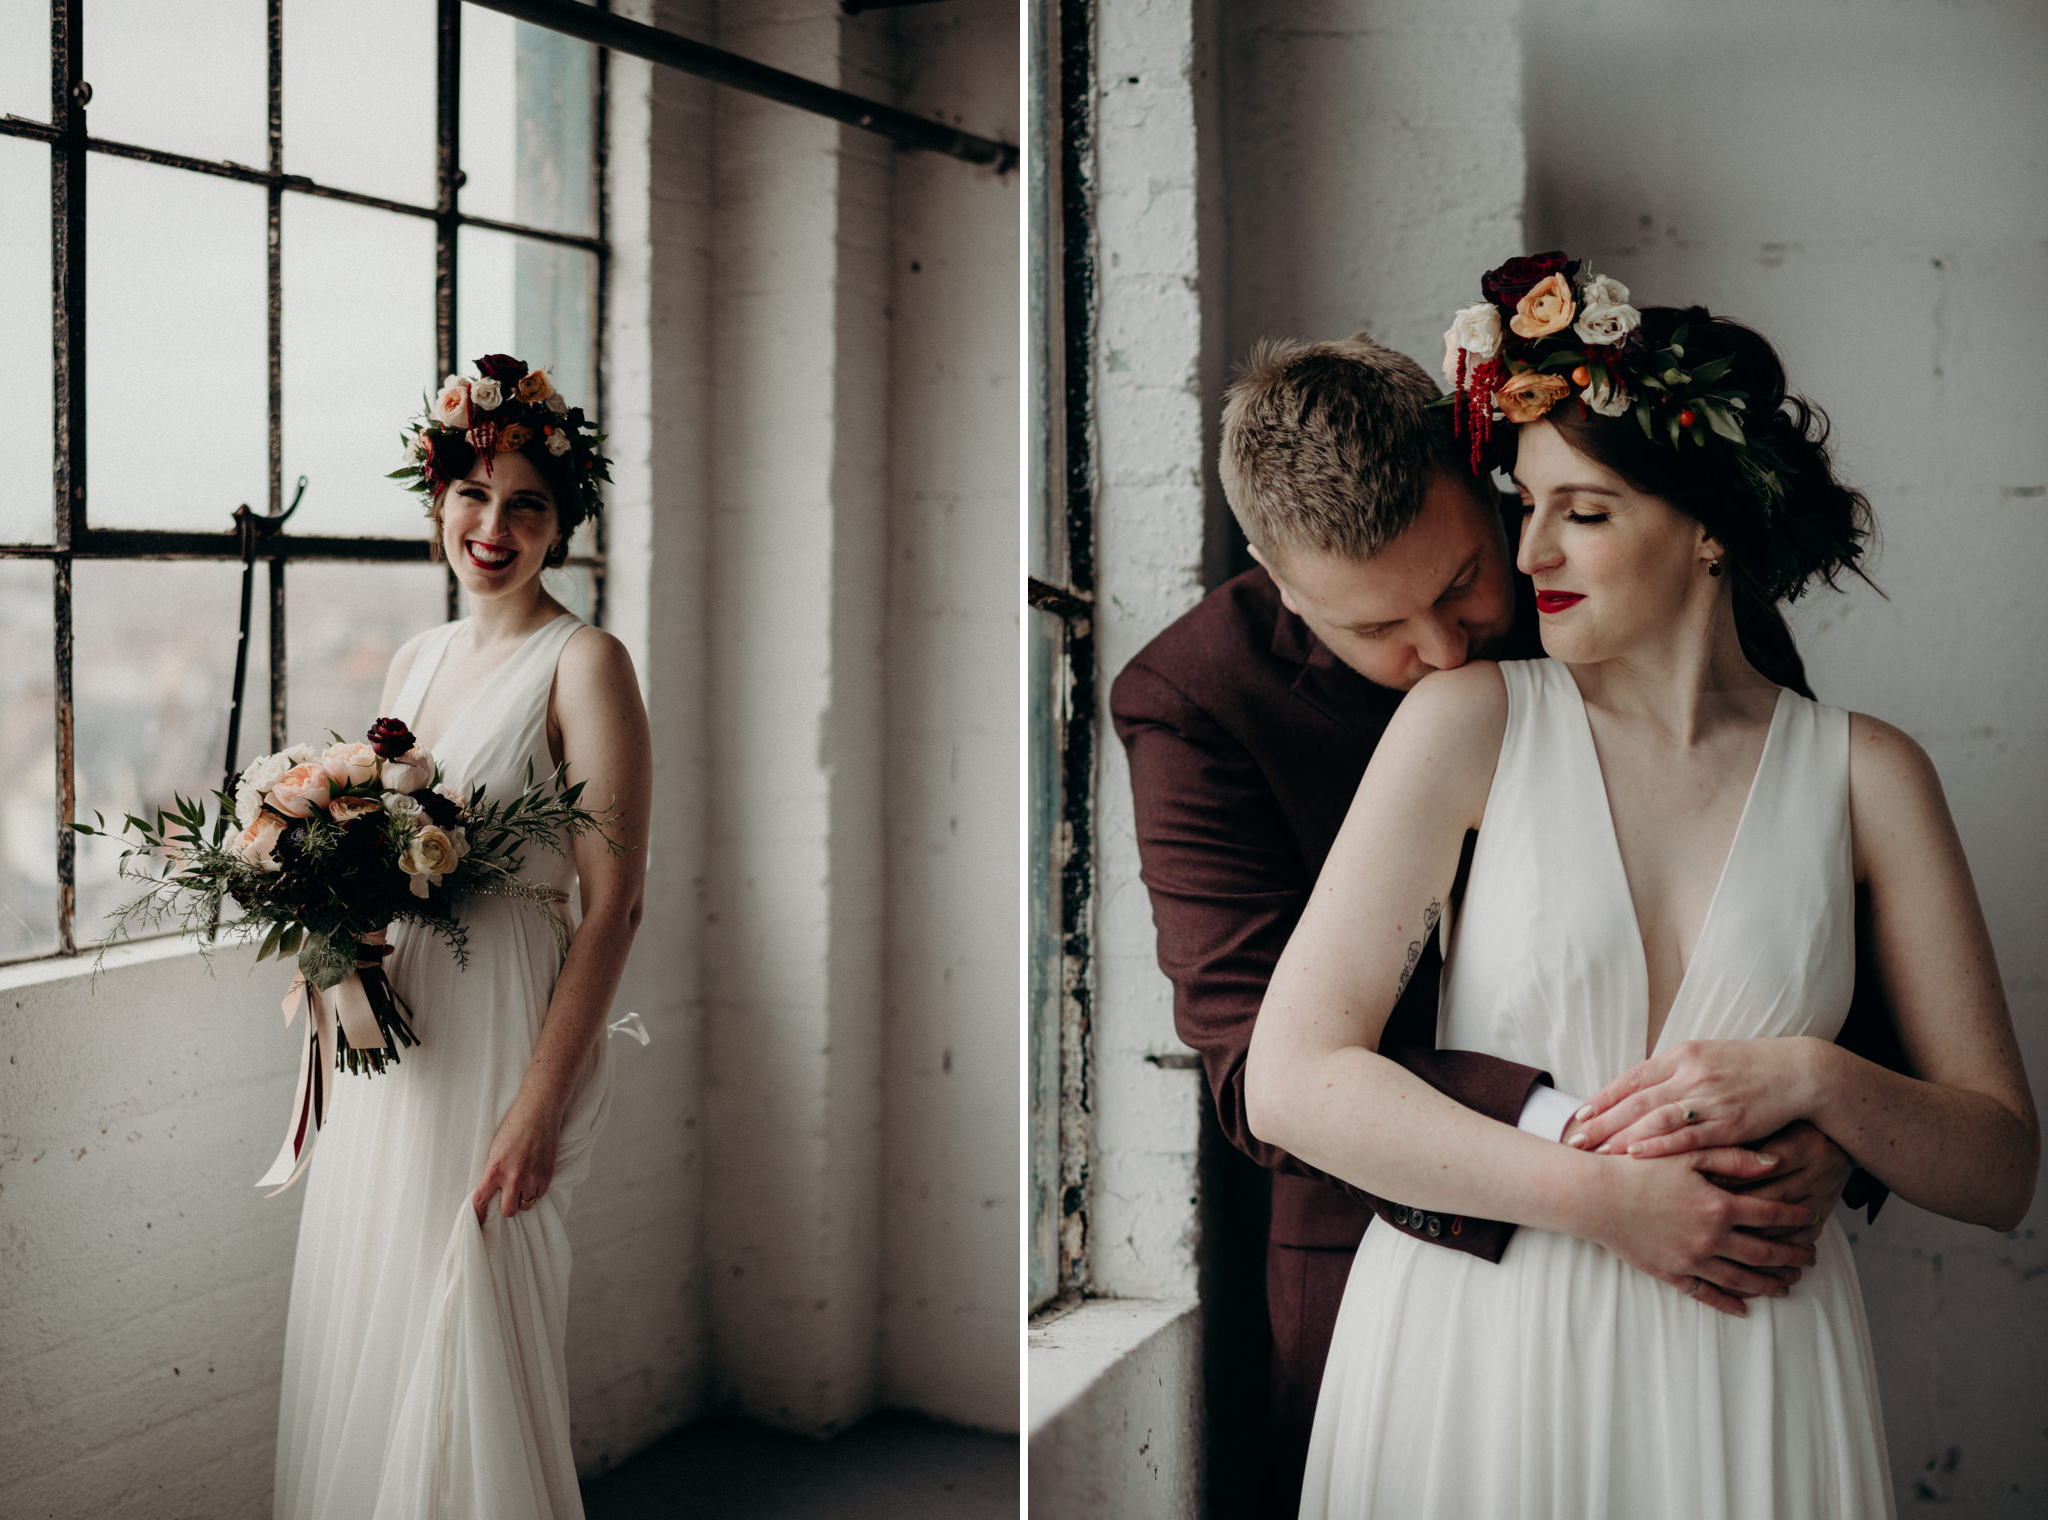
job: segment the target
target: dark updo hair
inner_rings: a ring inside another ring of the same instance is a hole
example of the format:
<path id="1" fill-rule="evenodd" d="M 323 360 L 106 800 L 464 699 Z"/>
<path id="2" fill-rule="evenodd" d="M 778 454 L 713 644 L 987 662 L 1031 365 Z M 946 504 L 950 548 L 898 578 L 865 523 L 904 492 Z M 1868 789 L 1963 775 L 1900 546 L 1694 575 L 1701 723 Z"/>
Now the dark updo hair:
<path id="1" fill-rule="evenodd" d="M 1868 499 L 1835 477 L 1828 446 L 1829 422 L 1821 408 L 1787 389 L 1783 363 L 1769 341 L 1751 328 L 1701 308 L 1647 307 L 1630 345 L 1642 353 L 1663 349 L 1683 327 L 1684 364 L 1693 368 L 1727 356 L 1732 361 L 1721 384 L 1745 394 L 1742 429 L 1772 463 L 1783 490 L 1767 505 L 1746 475 L 1736 450 L 1716 434 L 1702 447 L 1647 436 L 1632 412 L 1607 418 L 1568 398 L 1544 416 L 1574 450 L 1611 470 L 1638 491 L 1658 497 L 1697 521 L 1725 549 L 1724 568 L 1732 574 L 1737 632 L 1753 665 L 1767 677 L 1811 697 L 1795 645 L 1776 604 L 1795 599 L 1817 580 L 1835 589 L 1845 572 L 1871 583 L 1860 562 L 1875 527 Z"/>
<path id="2" fill-rule="evenodd" d="M 573 467 L 575 454 L 553 455 L 537 439 L 516 451 L 536 469 L 554 501 L 561 537 L 559 546 L 551 545 L 543 561 L 544 568 L 558 568 L 567 561 L 569 541 L 586 516 Z M 450 485 L 467 477 L 478 459 L 478 452 L 461 433 L 436 433 L 429 439 L 434 469 Z M 429 513 L 435 528 L 430 547 L 432 557 L 440 558 L 444 488 L 431 495 Z"/>

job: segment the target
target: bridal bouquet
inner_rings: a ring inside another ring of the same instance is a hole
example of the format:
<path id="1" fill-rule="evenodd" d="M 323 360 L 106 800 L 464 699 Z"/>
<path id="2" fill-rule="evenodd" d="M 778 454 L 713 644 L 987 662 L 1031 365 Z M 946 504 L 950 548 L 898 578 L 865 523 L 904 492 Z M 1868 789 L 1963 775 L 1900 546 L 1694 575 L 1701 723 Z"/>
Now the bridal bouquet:
<path id="1" fill-rule="evenodd" d="M 297 1179 L 326 1112 L 329 1067 L 373 1074 L 398 1061 L 398 1047 L 417 1045 L 407 1006 L 381 970 L 389 924 L 406 921 L 433 930 L 466 966 L 466 934 L 457 906 L 470 895 L 521 900 L 546 916 L 566 950 L 569 928 L 553 907 L 564 898 L 558 889 L 521 878 L 522 850 L 535 842 L 560 851 L 567 839 L 602 828 L 602 819 L 581 805 L 583 784 L 567 785 L 560 768 L 546 785 L 535 785 L 530 764 L 519 795 L 493 800 L 479 785 L 465 796 L 444 783 L 437 764 L 400 720 L 382 718 L 359 744 L 339 739 L 323 750 L 303 744 L 252 761 L 230 794 L 222 790 L 211 826 L 203 802 L 178 796 L 152 820 L 128 814 L 119 832 L 136 840 L 122 855 L 121 874 L 148 884 L 140 896 L 114 912 L 110 943 L 143 928 L 178 927 L 260 941 L 257 959 L 295 957 L 298 970 L 283 1004 L 288 1025 L 303 1004 L 310 1018 L 297 1102 L 279 1161 L 259 1185 Z M 80 834 L 116 838 L 97 814 L 98 826 L 72 822 Z M 240 907 L 240 916 L 221 922 L 226 899 Z"/>

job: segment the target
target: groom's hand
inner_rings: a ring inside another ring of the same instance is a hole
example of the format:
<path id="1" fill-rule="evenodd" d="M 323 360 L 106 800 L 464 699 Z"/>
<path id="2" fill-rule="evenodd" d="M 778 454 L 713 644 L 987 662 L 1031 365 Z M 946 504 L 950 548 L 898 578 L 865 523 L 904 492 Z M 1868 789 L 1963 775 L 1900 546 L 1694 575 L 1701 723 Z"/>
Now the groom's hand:
<path id="1" fill-rule="evenodd" d="M 1726 1188 L 1812 1209 L 1815 1216 L 1813 1224 L 1791 1229 L 1758 1229 L 1754 1233 L 1811 1246 L 1838 1204 L 1855 1165 L 1851 1158 L 1825 1134 L 1804 1120 L 1794 1122 L 1752 1148 L 1778 1157 L 1778 1165 L 1763 1177 L 1712 1175 L 1712 1180 Z"/>

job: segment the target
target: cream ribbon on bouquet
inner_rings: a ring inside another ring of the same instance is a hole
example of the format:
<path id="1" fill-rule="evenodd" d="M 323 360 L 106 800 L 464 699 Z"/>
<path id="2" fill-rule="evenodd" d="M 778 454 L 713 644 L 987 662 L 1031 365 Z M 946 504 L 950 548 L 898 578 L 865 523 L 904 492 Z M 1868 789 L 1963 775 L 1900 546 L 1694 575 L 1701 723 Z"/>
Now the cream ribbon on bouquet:
<path id="1" fill-rule="evenodd" d="M 281 1005 L 288 1029 L 304 1006 L 308 1020 L 307 1038 L 301 1047 L 301 1060 L 293 1107 L 282 1146 L 267 1173 L 254 1185 L 272 1189 L 271 1197 L 291 1187 L 308 1167 L 319 1129 L 325 1123 L 336 1062 L 335 1035 L 337 1024 L 353 1050 L 385 1049 L 388 1043 L 358 972 L 351 972 L 344 980 L 324 993 L 297 971 Z M 387 943 L 383 930 L 361 936 L 360 944 L 382 947 Z M 363 960 L 358 968 L 381 964 L 379 960 Z"/>

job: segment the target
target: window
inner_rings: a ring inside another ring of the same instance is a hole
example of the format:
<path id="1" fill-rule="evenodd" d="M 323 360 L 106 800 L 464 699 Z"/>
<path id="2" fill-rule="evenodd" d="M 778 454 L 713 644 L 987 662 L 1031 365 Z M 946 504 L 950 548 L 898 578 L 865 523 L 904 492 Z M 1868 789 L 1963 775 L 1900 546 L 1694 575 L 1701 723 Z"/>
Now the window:
<path id="1" fill-rule="evenodd" d="M 1085 1291 L 1088 1084 L 1095 686 L 1093 618 L 1093 464 L 1089 388 L 1093 306 L 1092 224 L 1085 152 L 1091 61 L 1087 0 L 1044 0 L 1033 7 L 1030 119 L 1040 150 L 1031 157 L 1030 330 L 1035 362 L 1032 366 L 1028 568 L 1029 796 L 1028 800 L 1030 1221 L 1028 1288 L 1031 1308 Z"/>
<path id="2" fill-rule="evenodd" d="M 454 577 L 429 561 L 418 500 L 391 483 L 400 425 L 440 377 L 486 352 L 509 351 L 545 365 L 572 399 L 600 418 L 606 246 L 603 163 L 606 54 L 598 47 L 452 0 L 0 0 L 0 350 L 14 401 L 0 476 L 0 962 L 73 953 L 128 890 L 116 878 L 117 845 L 70 834 L 63 819 L 143 810 L 220 783 L 241 609 L 239 504 L 257 515 L 258 576 L 237 767 L 284 742 L 368 725 L 396 645 L 457 611 Z M 587 618 L 603 617 L 602 541 L 586 528 L 549 588 Z"/>

